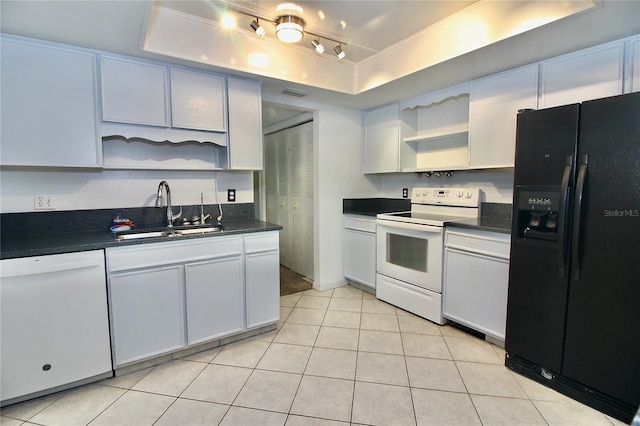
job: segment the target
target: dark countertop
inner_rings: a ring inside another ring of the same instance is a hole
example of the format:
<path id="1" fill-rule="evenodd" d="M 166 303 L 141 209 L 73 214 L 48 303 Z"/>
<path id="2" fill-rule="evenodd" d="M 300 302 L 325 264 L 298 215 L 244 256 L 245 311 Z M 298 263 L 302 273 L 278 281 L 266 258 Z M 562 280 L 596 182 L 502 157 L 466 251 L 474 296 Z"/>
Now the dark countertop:
<path id="1" fill-rule="evenodd" d="M 380 213 L 385 213 L 410 210 L 411 204 L 409 199 L 379 198 L 360 198 L 358 199 L 343 199 L 343 214 L 351 214 L 376 217 L 375 216 Z"/>
<path id="2" fill-rule="evenodd" d="M 481 217 L 479 218 L 473 218 L 465 219 L 460 221 L 450 222 L 445 225 L 448 227 L 455 227 L 480 230 L 482 231 L 495 232 L 509 234 L 511 233 L 511 219 L 488 217 Z"/>
<path id="3" fill-rule="evenodd" d="M 213 238 L 230 235 L 277 230 L 281 230 L 282 226 L 254 219 L 223 220 L 223 230 L 218 232 L 167 237 L 147 238 L 132 240 L 116 240 L 113 234 L 109 231 L 92 231 L 61 233 L 43 234 L 38 236 L 28 235 L 21 237 L 2 238 L 0 249 L 0 258 L 5 259 L 92 250 L 135 244 L 144 244 L 202 238 Z"/>

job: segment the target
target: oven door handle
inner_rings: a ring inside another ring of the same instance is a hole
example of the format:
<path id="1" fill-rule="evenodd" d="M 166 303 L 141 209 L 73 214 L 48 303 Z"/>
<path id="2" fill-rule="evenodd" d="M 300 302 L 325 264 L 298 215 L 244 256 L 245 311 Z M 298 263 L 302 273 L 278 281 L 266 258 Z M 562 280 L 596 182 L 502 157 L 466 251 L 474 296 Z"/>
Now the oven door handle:
<path id="1" fill-rule="evenodd" d="M 438 233 L 443 234 L 443 227 L 429 225 L 408 223 L 407 222 L 393 221 L 381 219 L 377 219 L 375 223 L 379 226 L 383 226 L 390 229 L 399 229 L 411 231 L 425 232 Z"/>

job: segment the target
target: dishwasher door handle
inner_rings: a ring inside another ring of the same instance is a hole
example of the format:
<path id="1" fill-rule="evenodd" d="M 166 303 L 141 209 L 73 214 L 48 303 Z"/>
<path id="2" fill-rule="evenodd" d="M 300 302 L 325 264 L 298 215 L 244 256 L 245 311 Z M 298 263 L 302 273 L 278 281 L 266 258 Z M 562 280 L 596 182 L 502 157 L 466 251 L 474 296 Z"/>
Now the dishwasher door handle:
<path id="1" fill-rule="evenodd" d="M 462 254 L 468 254 L 505 260 L 509 261 L 509 257 L 491 251 L 481 250 L 475 248 L 471 248 L 453 245 L 448 245 L 445 247 L 445 251 L 449 251 Z"/>
<path id="2" fill-rule="evenodd" d="M 81 261 L 64 263 L 42 266 L 35 263 L 31 263 L 28 265 L 12 266 L 14 265 L 3 265 L 0 275 L 1 278 L 5 278 L 21 276 L 27 276 L 60 272 L 96 267 L 100 267 L 101 263 L 87 259 L 86 261 Z"/>

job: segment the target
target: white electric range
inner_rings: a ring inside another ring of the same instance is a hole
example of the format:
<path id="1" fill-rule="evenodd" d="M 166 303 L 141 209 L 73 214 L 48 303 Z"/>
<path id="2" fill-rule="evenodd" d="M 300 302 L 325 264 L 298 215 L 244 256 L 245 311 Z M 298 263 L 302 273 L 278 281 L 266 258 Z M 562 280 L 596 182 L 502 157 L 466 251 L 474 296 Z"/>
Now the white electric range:
<path id="1" fill-rule="evenodd" d="M 480 188 L 425 188 L 421 187 L 412 189 L 411 211 L 378 214 L 376 221 L 377 228 L 376 294 L 377 298 L 439 324 L 443 324 L 442 309 L 442 301 L 444 226 L 448 223 L 479 217 Z"/>

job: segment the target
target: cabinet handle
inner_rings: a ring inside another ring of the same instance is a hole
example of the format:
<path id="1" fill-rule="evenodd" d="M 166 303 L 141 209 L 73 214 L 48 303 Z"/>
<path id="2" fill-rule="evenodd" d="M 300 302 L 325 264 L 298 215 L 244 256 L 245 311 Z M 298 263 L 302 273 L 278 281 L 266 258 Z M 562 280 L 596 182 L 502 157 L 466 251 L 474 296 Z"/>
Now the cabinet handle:
<path id="1" fill-rule="evenodd" d="M 286 205 L 286 203 L 284 202 L 280 202 L 280 206 L 283 207 L 287 206 Z"/>

